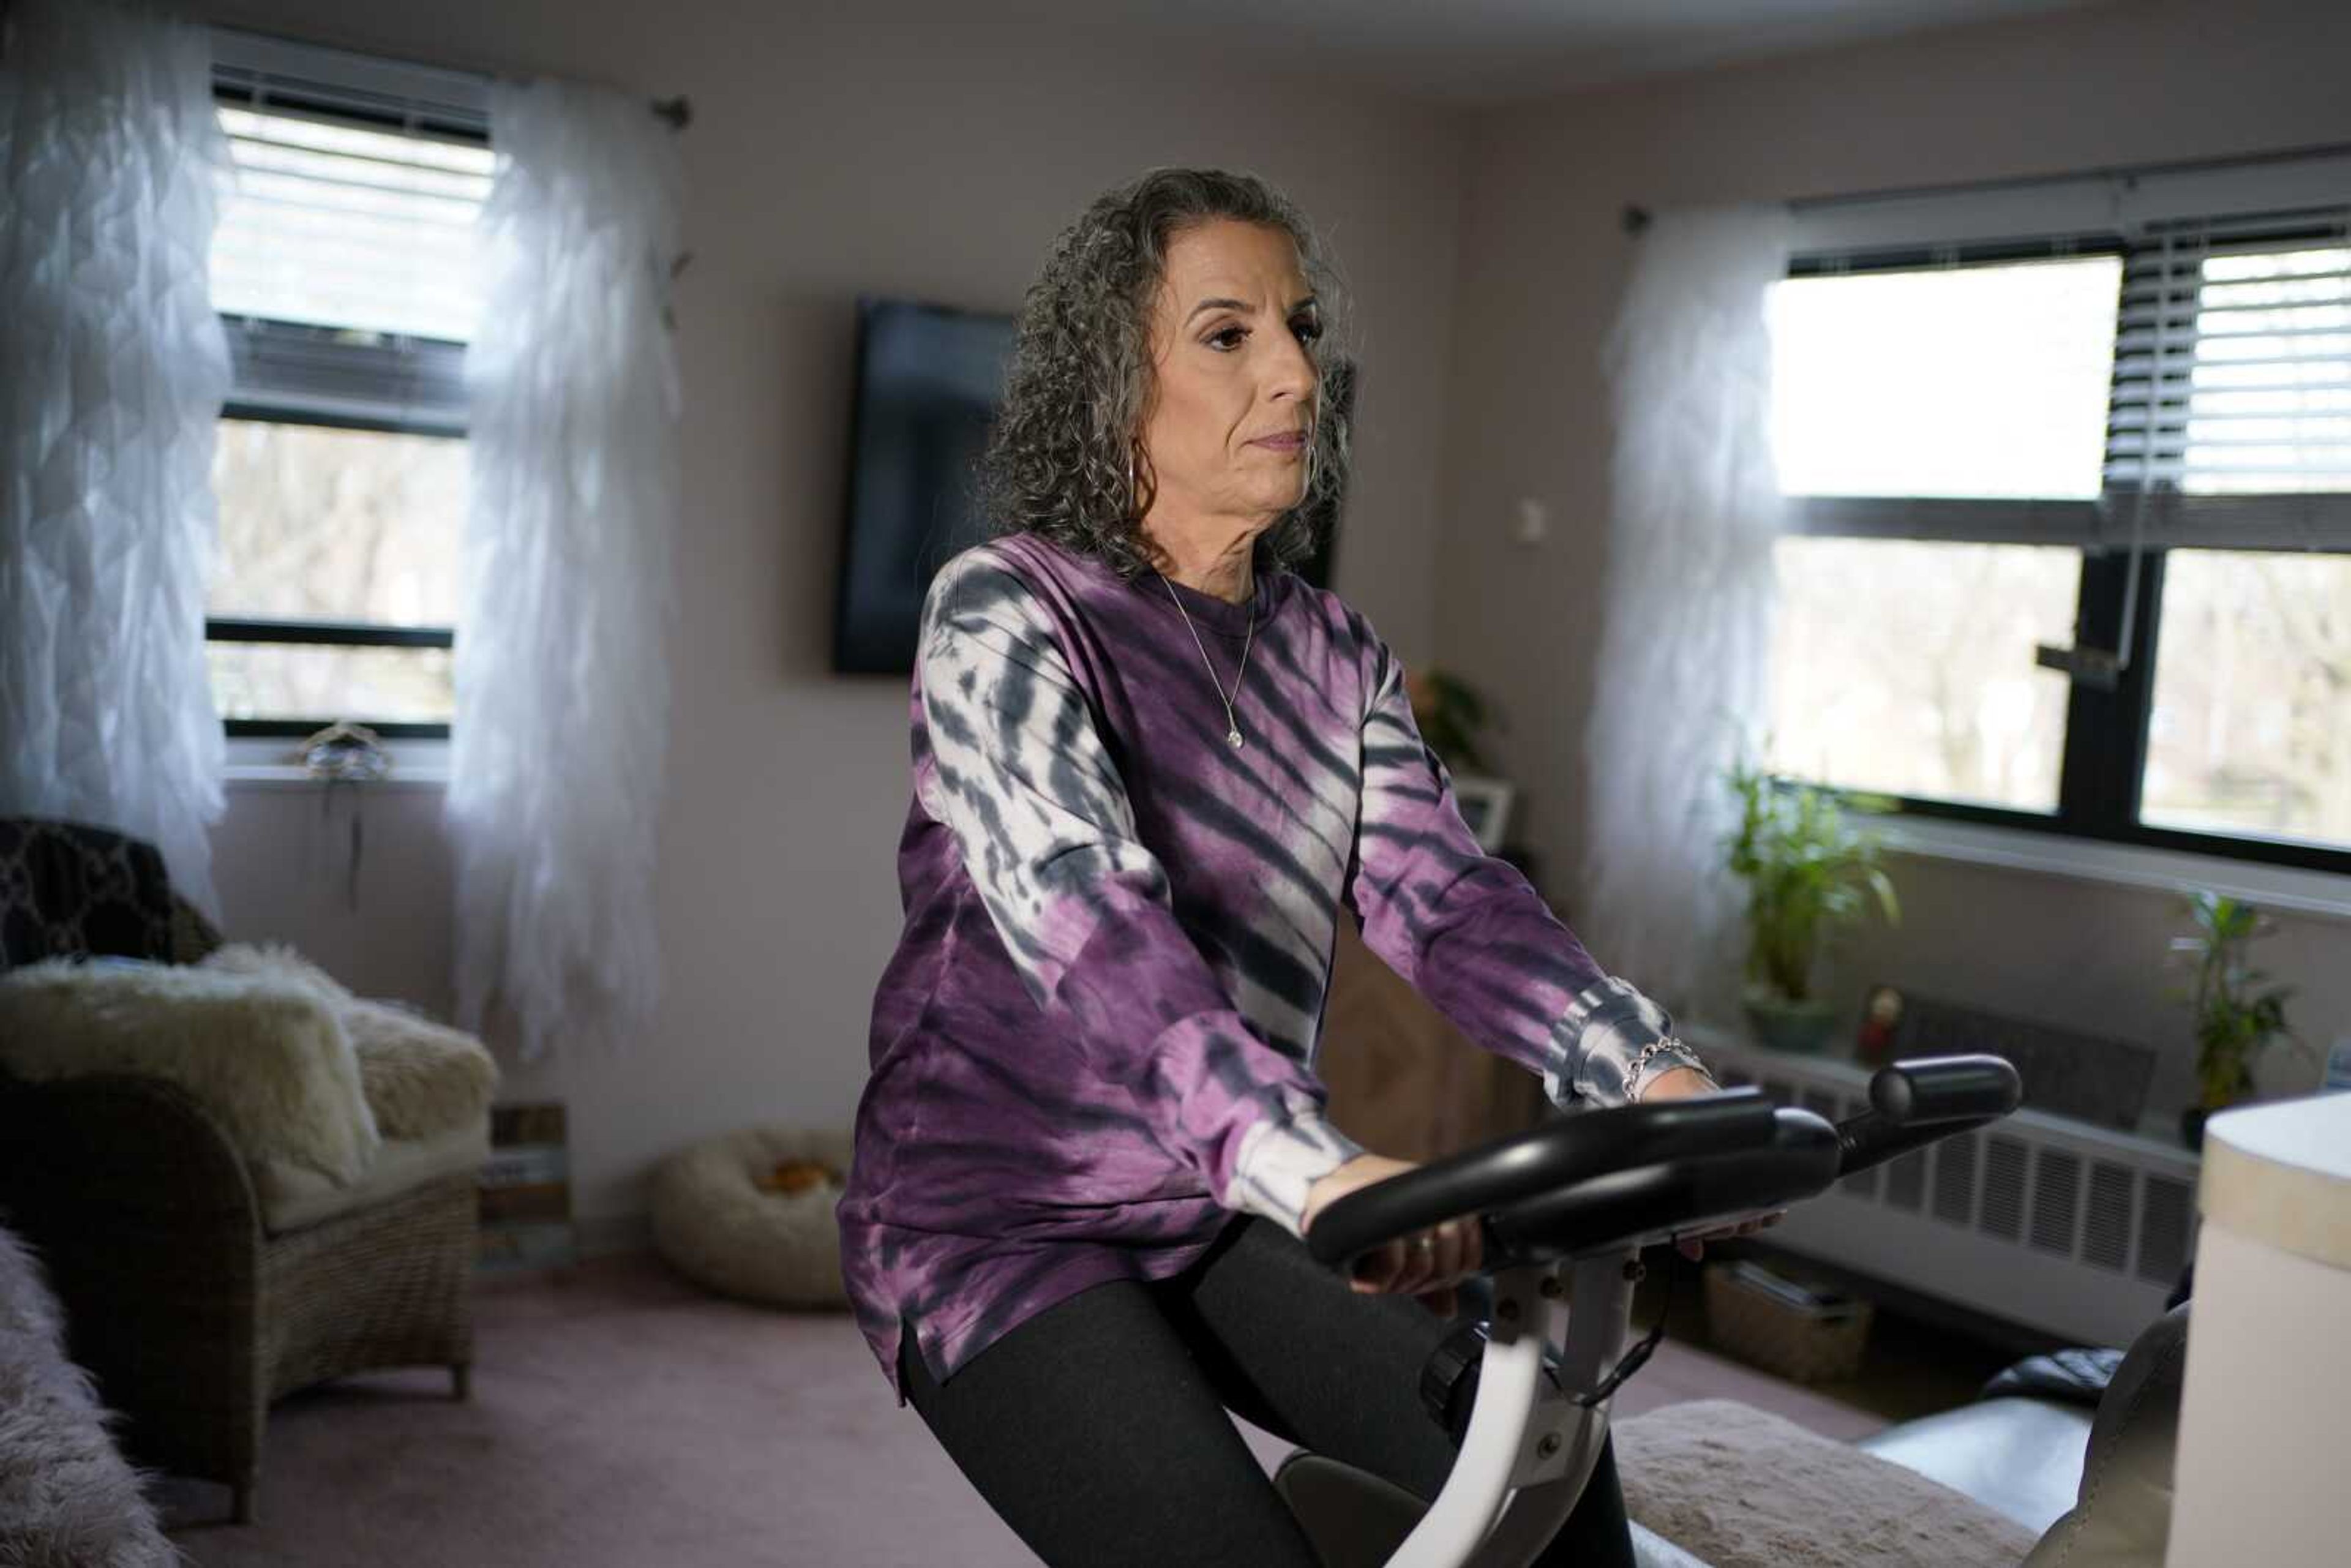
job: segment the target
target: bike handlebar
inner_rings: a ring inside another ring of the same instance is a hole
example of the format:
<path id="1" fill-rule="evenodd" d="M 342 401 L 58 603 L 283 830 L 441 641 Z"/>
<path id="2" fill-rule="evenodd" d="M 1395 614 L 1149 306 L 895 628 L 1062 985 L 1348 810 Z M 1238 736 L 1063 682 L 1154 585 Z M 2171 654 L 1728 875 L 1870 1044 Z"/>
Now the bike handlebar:
<path id="1" fill-rule="evenodd" d="M 1875 1073 L 1870 1085 L 1870 1100 L 1875 1109 L 1895 1122 L 1911 1124 L 2001 1117 L 2017 1109 L 2022 1100 L 2022 1081 L 2013 1064 L 1997 1055 L 1979 1054 L 1908 1061 L 1886 1066 Z"/>
<path id="2" fill-rule="evenodd" d="M 1572 1252 L 1731 1214 L 1774 1207 L 1819 1193 L 1843 1176 L 2005 1116 L 2022 1102 L 2022 1083 L 2011 1063 L 1993 1055 L 1970 1055 L 1910 1061 L 1879 1070 L 1870 1083 L 1871 1111 L 1834 1127 L 1809 1111 L 1774 1108 L 1758 1090 L 1744 1088 L 1696 1098 L 1580 1112 L 1423 1166 L 1343 1196 L 1319 1212 L 1305 1239 L 1317 1261 L 1339 1268 L 1394 1239 L 1470 1214 L 1481 1219 L 1486 1270 L 1544 1263 Z"/>
<path id="3" fill-rule="evenodd" d="M 1915 1060 L 1882 1068 L 1869 1084 L 1872 1111 L 1838 1125 L 1842 1172 L 1848 1174 L 1874 1166 L 1947 1136 L 1973 1130 L 2009 1114 L 2022 1103 L 2022 1080 L 2011 1061 L 1991 1054 Z"/>
<path id="4" fill-rule="evenodd" d="M 1343 1265 L 1393 1239 L 1462 1216 L 1499 1209 L 1623 1169 L 1767 1146 L 1775 1133 L 1773 1107 L 1758 1091 L 1743 1089 L 1716 1095 L 1621 1107 L 1567 1117 L 1416 1167 L 1336 1198 L 1319 1213 L 1305 1237 L 1311 1254 L 1325 1265 Z"/>
<path id="5" fill-rule="evenodd" d="M 1821 1192 L 1837 1178 L 1838 1143 L 1835 1129 L 1812 1111 L 1784 1107 L 1774 1112 L 1771 1137 L 1761 1145 L 1695 1157 L 1674 1158 L 1635 1166 L 1481 1216 L 1484 1272 L 1546 1264 L 1577 1253 L 1644 1239 L 1656 1239 L 1712 1218 L 1773 1209 Z"/>

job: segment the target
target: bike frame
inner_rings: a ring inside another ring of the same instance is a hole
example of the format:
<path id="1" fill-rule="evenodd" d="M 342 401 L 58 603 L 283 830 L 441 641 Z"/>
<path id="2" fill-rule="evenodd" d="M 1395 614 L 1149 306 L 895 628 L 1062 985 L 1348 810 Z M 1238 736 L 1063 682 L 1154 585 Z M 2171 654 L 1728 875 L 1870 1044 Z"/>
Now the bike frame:
<path id="1" fill-rule="evenodd" d="M 1386 1562 L 1385 1568 L 1527 1568 L 1552 1540 L 1580 1499 L 1607 1436 L 1608 1399 L 1594 1397 L 1624 1354 L 1634 1287 L 1640 1276 L 1637 1247 L 1629 1244 L 1544 1267 L 1507 1270 L 1494 1276 L 1494 1311 L 1469 1424 L 1447 1483 L 1411 1532 Z M 1560 1349 L 1560 1387 L 1544 1375 L 1545 1351 Z"/>

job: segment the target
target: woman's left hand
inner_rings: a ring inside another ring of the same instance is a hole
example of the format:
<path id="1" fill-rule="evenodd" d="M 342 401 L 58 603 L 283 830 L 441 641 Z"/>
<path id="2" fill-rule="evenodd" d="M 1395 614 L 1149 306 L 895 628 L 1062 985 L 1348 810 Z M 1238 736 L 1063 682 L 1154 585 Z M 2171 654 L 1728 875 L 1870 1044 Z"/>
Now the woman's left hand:
<path id="1" fill-rule="evenodd" d="M 1719 1092 L 1719 1086 L 1708 1075 L 1691 1068 L 1677 1068 L 1656 1078 L 1641 1092 L 1641 1103 L 1708 1094 Z M 1677 1249 L 1694 1262 L 1702 1258 L 1705 1241 L 1744 1237 L 1775 1225 L 1786 1211 L 1782 1210 L 1710 1229 L 1676 1238 Z"/>
<path id="2" fill-rule="evenodd" d="M 1458 1284 L 1482 1271 L 1482 1228 L 1474 1217 L 1451 1218 L 1410 1237 L 1394 1239 L 1368 1250 L 1356 1260 L 1350 1285 L 1355 1292 L 1412 1294 L 1427 1311 L 1450 1319 L 1458 1309 Z M 1328 1203 L 1348 1192 L 1416 1168 L 1416 1164 L 1367 1153 L 1357 1155 L 1311 1184 L 1301 1224 L 1310 1230 L 1314 1218 Z"/>

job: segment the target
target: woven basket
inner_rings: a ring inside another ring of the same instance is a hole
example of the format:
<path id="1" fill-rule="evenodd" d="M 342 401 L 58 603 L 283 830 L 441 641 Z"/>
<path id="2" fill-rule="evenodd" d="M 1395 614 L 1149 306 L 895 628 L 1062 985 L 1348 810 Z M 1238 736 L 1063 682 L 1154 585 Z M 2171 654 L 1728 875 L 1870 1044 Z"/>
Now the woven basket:
<path id="1" fill-rule="evenodd" d="M 1703 1275 L 1709 1339 L 1712 1345 L 1760 1368 L 1798 1384 L 1848 1378 L 1857 1374 L 1874 1314 L 1874 1305 L 1864 1299 L 1833 1315 L 1809 1312 L 1744 1283 L 1726 1265 L 1709 1265 Z"/>

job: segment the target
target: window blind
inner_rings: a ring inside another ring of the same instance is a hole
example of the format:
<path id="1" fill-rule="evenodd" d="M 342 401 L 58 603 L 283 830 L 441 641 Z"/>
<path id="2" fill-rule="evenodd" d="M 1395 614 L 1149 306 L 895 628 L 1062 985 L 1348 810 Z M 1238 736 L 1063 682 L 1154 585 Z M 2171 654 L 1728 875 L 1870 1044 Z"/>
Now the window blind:
<path id="1" fill-rule="evenodd" d="M 463 344 L 249 318 L 230 318 L 226 324 L 235 377 L 225 413 L 239 417 L 293 420 L 431 434 L 461 435 L 468 429 Z"/>
<path id="2" fill-rule="evenodd" d="M 214 92 L 230 153 L 211 259 L 214 306 L 227 319 L 235 368 L 233 411 L 454 434 L 464 429 L 463 349 L 481 304 L 475 225 L 492 180 L 484 85 L 479 78 L 224 30 L 215 34 Z"/>
<path id="3" fill-rule="evenodd" d="M 2149 544 L 2211 548 L 2351 549 L 2351 208 L 2210 222 L 2186 221 L 2154 226 L 2130 249 L 2126 266 L 2105 465 L 2109 536 L 2139 527 Z"/>

